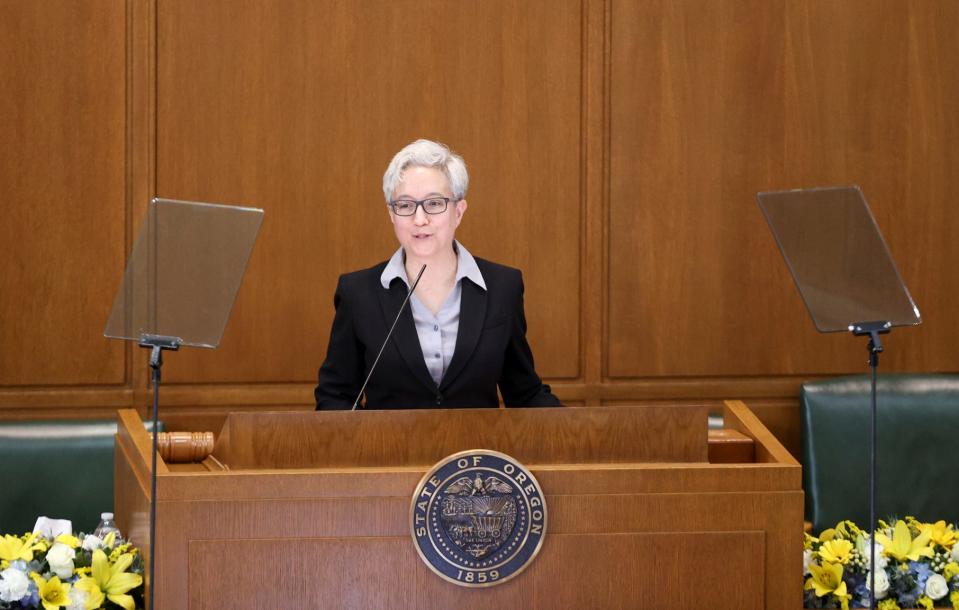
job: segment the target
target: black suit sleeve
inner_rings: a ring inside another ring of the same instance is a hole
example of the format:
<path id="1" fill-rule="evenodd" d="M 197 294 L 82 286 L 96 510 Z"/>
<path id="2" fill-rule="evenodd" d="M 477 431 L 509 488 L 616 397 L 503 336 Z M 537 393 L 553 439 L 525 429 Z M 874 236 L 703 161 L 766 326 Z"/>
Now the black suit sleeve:
<path id="1" fill-rule="evenodd" d="M 527 327 L 524 306 L 524 286 L 521 273 L 517 271 L 516 276 L 515 302 L 512 306 L 510 337 L 506 350 L 499 385 L 505 407 L 532 407 L 563 406 L 558 398 L 551 393 L 551 388 L 542 382 L 535 370 L 532 352 L 526 337 Z"/>
<path id="2" fill-rule="evenodd" d="M 355 332 L 352 307 L 350 305 L 349 292 L 343 276 L 341 276 L 334 297 L 335 315 L 330 335 L 326 358 L 319 371 L 319 382 L 315 390 L 316 410 L 351 409 L 362 384 L 364 349 Z"/>

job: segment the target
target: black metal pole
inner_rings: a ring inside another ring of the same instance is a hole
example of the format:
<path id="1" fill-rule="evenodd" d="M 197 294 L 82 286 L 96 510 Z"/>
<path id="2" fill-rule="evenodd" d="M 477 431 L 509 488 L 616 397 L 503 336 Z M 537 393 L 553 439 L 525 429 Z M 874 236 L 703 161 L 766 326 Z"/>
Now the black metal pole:
<path id="1" fill-rule="evenodd" d="M 149 566 L 149 592 L 147 609 L 153 610 L 154 606 L 155 574 L 155 550 L 156 516 L 158 431 L 158 415 L 159 391 L 161 380 L 162 354 L 162 346 L 154 345 L 151 352 L 150 365 L 153 375 L 152 449 L 151 454 L 151 492 L 149 541 L 150 539 Z"/>
<path id="2" fill-rule="evenodd" d="M 180 337 L 146 334 L 140 336 L 139 346 L 151 349 L 149 364 L 152 371 L 153 395 L 152 430 L 151 477 L 149 542 L 149 563 L 147 584 L 149 592 L 147 596 L 148 609 L 153 610 L 154 606 L 155 574 L 156 518 L 157 492 L 158 426 L 159 393 L 161 382 L 161 369 L 163 362 L 162 356 L 163 350 L 177 351 L 182 343 Z"/>
<path id="3" fill-rule="evenodd" d="M 870 606 L 872 610 L 876 610 L 875 581 L 876 564 L 875 559 L 876 532 L 878 525 L 876 514 L 877 480 L 877 449 L 878 443 L 877 424 L 877 373 L 879 354 L 884 350 L 880 338 L 880 334 L 888 334 L 892 326 L 891 322 L 885 321 L 876 321 L 852 324 L 848 329 L 856 336 L 868 336 L 869 365 L 871 369 L 871 422 L 869 492 L 869 504 L 871 536 L 870 545 L 870 574 L 869 578 Z"/>
<path id="4" fill-rule="evenodd" d="M 875 576 L 877 567 L 875 554 L 876 542 L 876 533 L 878 526 L 876 511 L 877 479 L 877 451 L 878 439 L 877 430 L 878 426 L 877 417 L 877 373 L 879 354 L 883 348 L 879 342 L 878 335 L 874 333 L 869 340 L 869 362 L 871 370 L 871 430 L 870 457 L 871 461 L 870 470 L 870 517 L 871 533 L 870 556 L 870 606 L 871 610 L 876 610 Z"/>

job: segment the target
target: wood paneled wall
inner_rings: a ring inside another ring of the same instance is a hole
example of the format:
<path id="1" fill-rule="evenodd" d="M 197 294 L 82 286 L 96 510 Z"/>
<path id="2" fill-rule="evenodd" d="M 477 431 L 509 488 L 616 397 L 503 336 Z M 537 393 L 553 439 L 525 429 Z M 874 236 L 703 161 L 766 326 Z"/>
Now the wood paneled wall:
<path id="1" fill-rule="evenodd" d="M 125 122 L 127 103 L 125 40 L 127 28 L 124 3 L 39 1 L 33 2 L 0 1 L 0 198 L 0 261 L 0 380 L 4 407 L 31 404 L 34 396 L 61 393 L 63 403 L 89 405 L 100 401 L 74 397 L 73 388 L 93 389 L 98 398 L 123 391 L 127 384 L 126 348 L 101 336 L 118 278 L 123 273 L 129 228 Z"/>
<path id="2" fill-rule="evenodd" d="M 167 358 L 163 406 L 171 414 L 310 405 L 316 370 L 324 356 L 337 274 L 384 260 L 395 246 L 379 186 L 392 153 L 418 136 L 443 140 L 465 156 L 471 172 L 470 207 L 458 236 L 477 255 L 520 267 L 525 271 L 529 332 L 539 369 L 568 403 L 589 405 L 744 397 L 783 435 L 794 434 L 795 396 L 802 378 L 865 370 L 865 345 L 849 336 L 816 334 L 755 203 L 756 191 L 837 184 L 861 184 L 925 320 L 922 327 L 892 333 L 882 370 L 958 371 L 957 328 L 951 305 L 959 299 L 954 194 L 959 188 L 958 4 L 951 2 L 772 0 L 529 0 L 524 2 L 241 0 L 13 1 L 0 1 L 0 79 L 7 91 L 0 99 L 0 199 L 5 203 L 0 235 L 4 269 L 0 282 L 0 417 L 99 416 L 120 405 L 145 406 L 149 399 L 145 352 L 99 336 L 149 196 L 245 204 L 266 209 L 266 219 L 220 350 L 180 352 Z"/>

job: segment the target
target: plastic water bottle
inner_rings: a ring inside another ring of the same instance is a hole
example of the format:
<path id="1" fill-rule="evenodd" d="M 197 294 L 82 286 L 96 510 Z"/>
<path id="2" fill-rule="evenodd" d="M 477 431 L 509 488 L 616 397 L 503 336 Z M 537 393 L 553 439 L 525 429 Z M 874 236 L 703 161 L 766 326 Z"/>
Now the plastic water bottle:
<path id="1" fill-rule="evenodd" d="M 114 520 L 114 514 L 111 512 L 101 513 L 101 519 L 98 525 L 94 531 L 94 535 L 102 539 L 106 537 L 110 532 L 114 532 L 117 537 L 121 534 Z"/>

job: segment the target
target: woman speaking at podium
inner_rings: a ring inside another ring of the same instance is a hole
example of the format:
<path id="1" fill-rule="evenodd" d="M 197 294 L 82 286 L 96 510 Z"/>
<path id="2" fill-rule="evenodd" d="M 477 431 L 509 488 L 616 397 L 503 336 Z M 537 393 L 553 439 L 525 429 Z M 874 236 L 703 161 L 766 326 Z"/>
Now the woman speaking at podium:
<path id="1" fill-rule="evenodd" d="M 325 361 L 319 371 L 319 383 L 315 391 L 317 409 L 351 409 L 365 395 L 365 409 L 498 407 L 497 385 L 507 407 L 561 406 L 559 401 L 536 373 L 527 337 L 521 271 L 474 257 L 453 237 L 467 209 L 468 174 L 463 159 L 441 143 L 419 139 L 395 154 L 386 171 L 382 183 L 388 211 L 399 246 L 390 260 L 369 268 L 340 276 L 334 299 L 335 313 Z M 406 305 L 408 290 L 423 269 L 422 275 Z M 382 346 L 382 353 L 376 366 L 372 368 Z M 396 324 L 384 346 L 394 320 Z"/>

